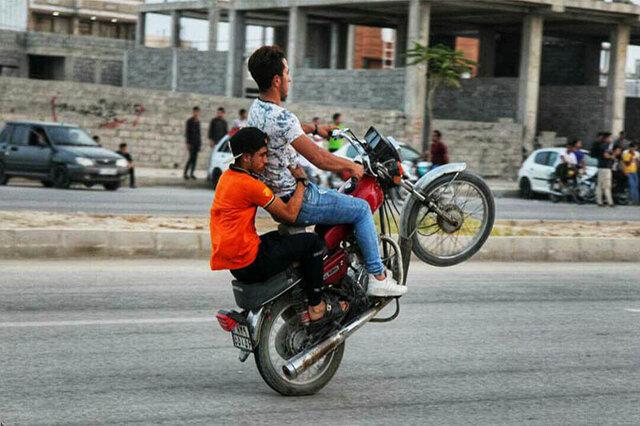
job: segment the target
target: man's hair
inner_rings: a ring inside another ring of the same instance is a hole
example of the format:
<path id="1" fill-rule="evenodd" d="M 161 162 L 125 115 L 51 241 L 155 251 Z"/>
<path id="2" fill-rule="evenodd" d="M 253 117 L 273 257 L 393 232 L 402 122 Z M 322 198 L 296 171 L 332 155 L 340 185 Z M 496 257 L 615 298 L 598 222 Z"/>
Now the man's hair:
<path id="1" fill-rule="evenodd" d="M 626 133 L 623 129 L 623 131 L 621 131 L 620 130 L 619 135 L 626 135 Z"/>
<path id="2" fill-rule="evenodd" d="M 273 79 L 276 75 L 283 76 L 284 70 L 284 61 L 285 55 L 283 51 L 279 46 L 273 45 L 267 45 L 261 47 L 254 52 L 249 59 L 248 66 L 250 73 L 257 84 L 260 92 L 264 92 L 270 89 L 273 83 Z"/>
<path id="3" fill-rule="evenodd" d="M 239 115 L 242 115 L 247 112 L 247 110 L 243 108 L 239 110 Z"/>
<path id="4" fill-rule="evenodd" d="M 223 112 L 224 114 L 225 110 L 224 107 L 220 106 L 221 107 L 218 107 L 217 111 L 219 112 Z"/>
<path id="5" fill-rule="evenodd" d="M 194 106 L 193 109 L 194 113 L 196 111 L 200 111 L 200 110 L 199 106 Z"/>
<path id="6" fill-rule="evenodd" d="M 578 143 L 578 142 L 582 141 L 579 139 L 575 139 L 571 141 L 568 144 L 568 146 L 575 147 Z"/>
<path id="7" fill-rule="evenodd" d="M 230 138 L 229 143 L 232 154 L 234 157 L 237 165 L 241 157 L 244 153 L 252 155 L 264 147 L 266 147 L 268 142 L 268 135 L 257 128 L 253 127 L 246 127 L 241 129 Z"/>
<path id="8" fill-rule="evenodd" d="M 94 135 L 93 138 L 94 141 L 96 141 L 100 140 L 100 137 L 98 135 Z"/>
<path id="9" fill-rule="evenodd" d="M 634 148 L 638 146 L 638 145 L 637 141 L 633 141 L 629 144 L 629 148 Z"/>
<path id="10" fill-rule="evenodd" d="M 125 143 L 121 143 L 120 145 L 119 143 L 119 148 L 122 149 L 127 147 L 127 144 Z"/>
<path id="11" fill-rule="evenodd" d="M 611 132 L 602 132 L 602 135 L 600 135 L 604 138 L 607 138 L 613 135 L 612 134 Z"/>
<path id="12" fill-rule="evenodd" d="M 320 118 L 316 116 L 317 117 L 313 117 L 312 121 L 314 121 L 314 122 L 318 120 L 320 120 Z"/>
<path id="13" fill-rule="evenodd" d="M 340 113 L 335 113 L 334 115 L 333 113 L 332 119 L 334 122 L 338 120 L 337 119 L 341 117 L 342 114 Z"/>
<path id="14" fill-rule="evenodd" d="M 433 134 L 434 133 L 439 137 L 443 136 L 442 135 L 442 133 L 438 130 L 433 130 Z"/>

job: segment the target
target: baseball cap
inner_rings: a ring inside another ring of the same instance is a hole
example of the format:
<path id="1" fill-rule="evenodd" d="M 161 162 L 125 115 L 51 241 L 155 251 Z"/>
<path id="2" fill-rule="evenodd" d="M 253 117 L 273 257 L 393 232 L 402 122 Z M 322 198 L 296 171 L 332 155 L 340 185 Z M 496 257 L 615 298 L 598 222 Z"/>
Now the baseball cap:
<path id="1" fill-rule="evenodd" d="M 229 145 L 234 159 L 236 159 L 245 153 L 254 153 L 267 145 L 269 137 L 263 132 L 257 128 L 253 127 L 245 127 L 236 132 L 229 140 Z"/>

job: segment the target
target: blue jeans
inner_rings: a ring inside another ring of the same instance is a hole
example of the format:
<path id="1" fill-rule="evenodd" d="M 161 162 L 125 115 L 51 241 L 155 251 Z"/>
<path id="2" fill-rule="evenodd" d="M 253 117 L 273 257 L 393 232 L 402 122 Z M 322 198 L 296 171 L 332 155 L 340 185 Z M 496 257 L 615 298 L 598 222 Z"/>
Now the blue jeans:
<path id="1" fill-rule="evenodd" d="M 630 193 L 631 201 L 635 203 L 640 202 L 639 185 L 639 175 L 636 173 L 629 173 L 628 176 L 628 180 Z"/>
<path id="2" fill-rule="evenodd" d="M 380 256 L 378 242 L 378 235 L 369 204 L 365 200 L 346 195 L 333 190 L 321 188 L 311 183 L 305 192 L 303 203 L 295 225 L 306 226 L 318 224 L 330 225 L 351 224 L 355 226 L 355 233 L 358 245 L 364 257 L 367 271 L 375 275 L 383 273 L 384 269 Z"/>

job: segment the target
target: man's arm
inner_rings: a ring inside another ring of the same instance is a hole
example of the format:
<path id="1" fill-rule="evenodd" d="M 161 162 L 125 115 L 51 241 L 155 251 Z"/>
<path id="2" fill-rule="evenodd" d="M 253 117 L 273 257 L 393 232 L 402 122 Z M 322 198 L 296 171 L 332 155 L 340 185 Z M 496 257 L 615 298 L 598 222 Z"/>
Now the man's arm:
<path id="1" fill-rule="evenodd" d="M 304 134 L 294 140 L 291 144 L 295 149 L 299 153 L 314 165 L 320 169 L 333 172 L 346 172 L 358 179 L 362 178 L 364 173 L 364 169 L 362 165 L 353 162 L 349 160 L 338 157 L 319 147 Z"/>
<path id="2" fill-rule="evenodd" d="M 327 139 L 331 136 L 330 134 L 332 130 L 338 128 L 330 125 L 319 125 L 318 128 L 317 134 L 326 139 Z M 305 134 L 314 134 L 316 129 L 315 124 L 300 124 Z"/>
<path id="3" fill-rule="evenodd" d="M 269 213 L 288 223 L 294 223 L 296 220 L 303 202 L 304 195 L 306 188 L 301 182 L 298 182 L 295 190 L 290 200 L 285 204 L 278 196 L 274 200 L 266 209 Z M 299 178 L 304 178 L 307 176 L 299 166 L 295 169 L 289 168 L 294 177 Z"/>

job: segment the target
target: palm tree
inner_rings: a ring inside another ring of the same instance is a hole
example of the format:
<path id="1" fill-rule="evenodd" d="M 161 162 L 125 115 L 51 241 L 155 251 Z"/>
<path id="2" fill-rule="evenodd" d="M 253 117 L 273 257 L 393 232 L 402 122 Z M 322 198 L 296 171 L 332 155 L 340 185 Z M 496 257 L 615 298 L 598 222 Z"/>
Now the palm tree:
<path id="1" fill-rule="evenodd" d="M 406 56 L 408 60 L 408 65 L 427 65 L 427 98 L 428 120 L 428 131 L 433 130 L 434 114 L 434 98 L 437 89 L 442 86 L 447 87 L 460 88 L 463 75 L 470 72 L 477 64 L 475 61 L 465 58 L 462 51 L 453 49 L 445 45 L 441 44 L 434 46 L 428 46 L 415 42 L 413 47 L 407 51 Z M 425 151 L 428 147 L 430 138 L 426 137 L 423 143 Z"/>

